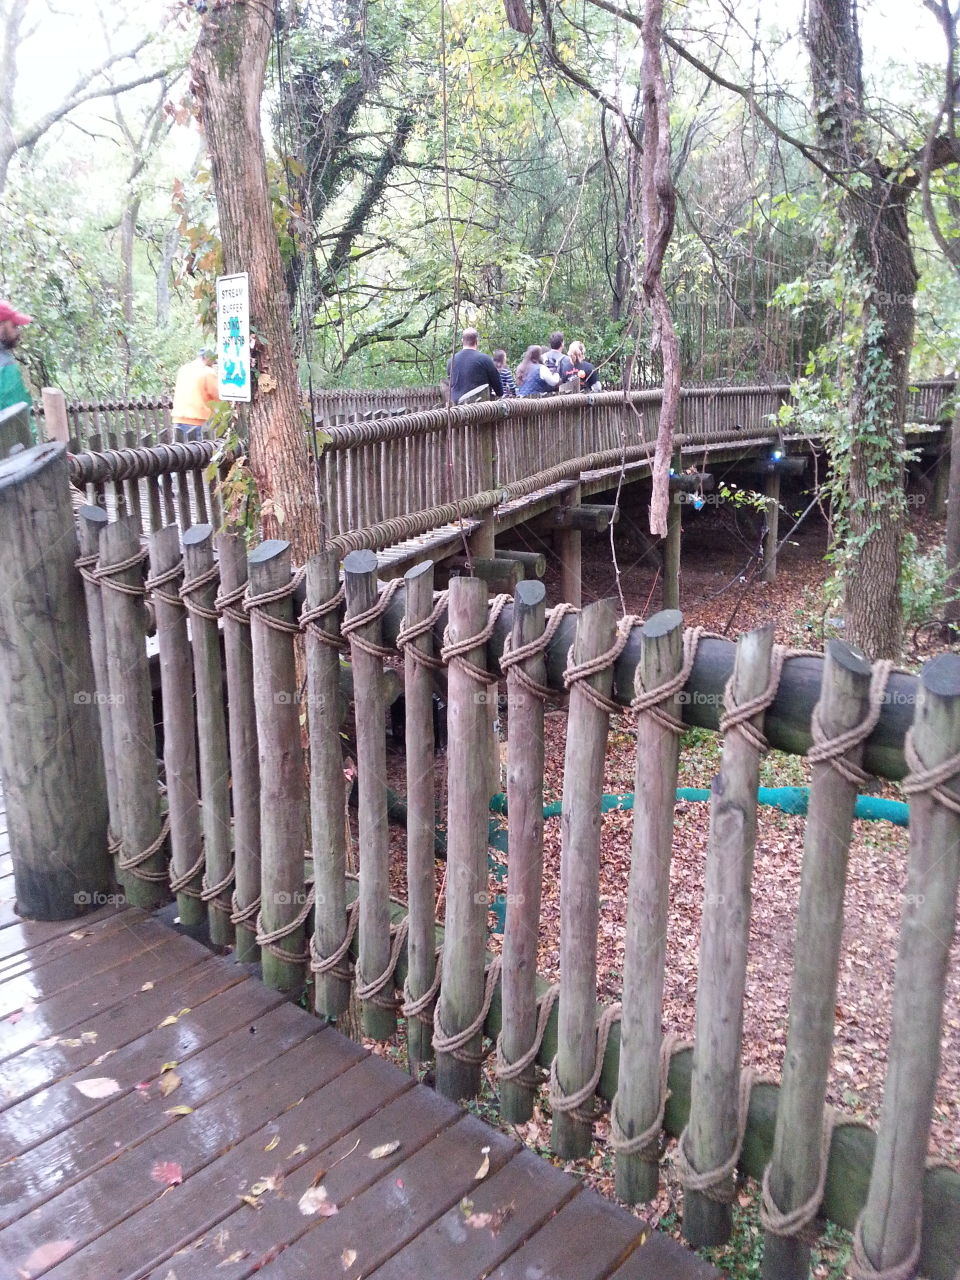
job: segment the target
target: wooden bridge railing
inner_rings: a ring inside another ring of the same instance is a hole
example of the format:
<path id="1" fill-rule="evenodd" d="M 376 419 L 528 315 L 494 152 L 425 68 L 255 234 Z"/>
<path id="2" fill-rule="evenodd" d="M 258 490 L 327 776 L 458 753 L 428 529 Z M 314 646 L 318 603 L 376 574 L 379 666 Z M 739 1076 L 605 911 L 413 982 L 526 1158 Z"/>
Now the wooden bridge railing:
<path id="1" fill-rule="evenodd" d="M 429 561 L 378 592 L 376 558 L 367 550 L 348 554 L 339 591 L 339 554 L 328 550 L 297 571 L 283 542 L 265 542 L 246 555 L 241 537 L 197 525 L 178 548 L 169 528 L 153 535 L 144 549 L 135 518 L 109 523 L 97 507 L 80 510 L 83 557 L 77 570 L 45 542 L 17 554 L 32 521 L 52 530 L 71 518 L 64 456 L 51 449 L 0 476 L 0 530 L 22 581 L 0 596 L 0 686 L 35 703 L 32 717 L 5 714 L 0 729 L 18 899 L 29 902 L 39 873 L 70 887 L 81 872 L 30 856 L 36 828 L 13 817 L 59 793 L 51 781 L 31 790 L 31 761 L 64 744 L 61 683 L 5 681 L 29 637 L 26 599 L 70 601 L 44 632 L 46 662 L 68 636 L 71 671 L 88 670 L 75 651 L 89 620 L 94 686 L 70 700 L 99 717 L 116 872 L 129 902 L 152 908 L 176 893 L 182 920 L 201 922 L 245 959 L 261 958 L 266 983 L 294 991 L 313 973 L 317 1013 L 336 1019 L 355 989 L 368 1036 L 388 1037 L 405 1015 L 413 1066 L 435 1056 L 438 1088 L 458 1098 L 478 1088 L 483 1039 L 501 1034 L 496 1061 L 505 1115 L 515 1123 L 531 1113 L 538 1064 L 549 1067 L 554 1149 L 567 1158 L 589 1150 L 596 1097 L 611 1103 L 620 1195 L 642 1201 L 656 1194 L 662 1132 L 681 1136 L 686 1234 L 698 1246 L 727 1236 L 736 1167 L 764 1181 L 765 1276 L 785 1280 L 805 1276 L 818 1212 L 856 1232 L 863 1265 L 951 1280 L 960 1266 L 960 1174 L 926 1165 L 960 868 L 960 657 L 934 658 L 917 678 L 870 665 L 838 641 L 822 657 L 774 650 L 769 628 L 728 641 L 684 631 L 679 613 L 622 619 L 610 602 L 546 611 L 543 584 L 530 581 L 489 605 L 485 583 L 464 577 L 436 596 Z M 854 798 L 872 776 L 905 779 L 911 804 L 909 861 L 879 1132 L 826 1106 Z M 776 1083 L 741 1073 L 741 1018 L 749 945 L 755 805 L 761 755 L 767 745 L 807 754 L 812 768 L 783 1075 Z M 710 808 L 694 1049 L 661 1030 L 675 789 L 684 723 L 721 730 L 724 758 Z M 621 1004 L 597 1008 L 602 769 L 612 720 L 631 707 L 636 715 L 636 783 Z M 547 991 L 535 981 L 543 870 L 544 704 L 565 694 L 569 715 L 563 785 L 559 987 Z M 408 903 L 390 899 L 383 662 L 403 658 L 406 717 Z M 488 894 L 504 892 L 487 870 L 489 802 L 500 781 L 493 711 L 505 687 L 509 856 L 502 955 L 486 953 Z M 432 691 L 437 680 L 445 690 L 448 714 L 445 911 L 437 929 Z M 358 879 L 347 873 L 340 653 L 351 655 L 358 778 Z M 165 789 L 160 792 L 144 634 L 144 601 L 152 601 L 160 650 Z M 299 679 L 296 644 L 305 645 L 305 685 Z M 222 620 L 224 659 L 214 638 Z"/>

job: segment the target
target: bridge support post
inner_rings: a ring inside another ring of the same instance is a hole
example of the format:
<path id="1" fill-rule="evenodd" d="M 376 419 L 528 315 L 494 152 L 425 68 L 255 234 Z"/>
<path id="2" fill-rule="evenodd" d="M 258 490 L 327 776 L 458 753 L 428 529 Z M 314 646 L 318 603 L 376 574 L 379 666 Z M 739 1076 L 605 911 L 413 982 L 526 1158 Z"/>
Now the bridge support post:
<path id="1" fill-rule="evenodd" d="M 494 424 L 482 424 L 477 427 L 478 473 L 478 492 L 491 492 L 496 486 L 496 428 Z M 469 538 L 469 548 L 471 556 L 493 559 L 495 554 L 495 518 L 492 512 L 483 520 L 482 526 Z"/>
<path id="2" fill-rule="evenodd" d="M 108 806 L 93 666 L 81 578 L 74 564 L 77 553 L 65 450 L 61 444 L 44 444 L 0 462 L 0 528 L 4 552 L 0 562 L 0 764 L 9 825 L 17 909 L 22 916 L 40 920 L 68 920 L 103 902 L 114 884 L 107 840 Z"/>
<path id="3" fill-rule="evenodd" d="M 951 451 L 949 442 L 945 442 L 940 448 L 933 472 L 933 485 L 931 497 L 931 513 L 934 519 L 945 519 L 947 512 L 947 502 L 951 461 Z"/>
<path id="4" fill-rule="evenodd" d="M 766 510 L 766 529 L 763 546 L 763 562 L 761 576 L 762 582 L 771 583 L 777 579 L 777 556 L 781 478 L 779 470 L 771 470 L 765 477 L 764 491 L 767 503 Z"/>
<path id="5" fill-rule="evenodd" d="M 560 565 L 560 599 L 578 608 L 582 607 L 582 534 L 580 528 L 571 524 L 561 527 L 556 536 L 556 544 Z M 578 507 L 580 503 L 581 489 L 579 483 L 567 492 L 560 504 L 564 507 Z"/>
<path id="6" fill-rule="evenodd" d="M 668 517 L 667 533 L 663 547 L 663 566 L 662 609 L 679 610 L 680 590 L 679 586 L 680 574 L 681 548 L 682 505 L 685 495 L 681 492 L 671 490 Z"/>

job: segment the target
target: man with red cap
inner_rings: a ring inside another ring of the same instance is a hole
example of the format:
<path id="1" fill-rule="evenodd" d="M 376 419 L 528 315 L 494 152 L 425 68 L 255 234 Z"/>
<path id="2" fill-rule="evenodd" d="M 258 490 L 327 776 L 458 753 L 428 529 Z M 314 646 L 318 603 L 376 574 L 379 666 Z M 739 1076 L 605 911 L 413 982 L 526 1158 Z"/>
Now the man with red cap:
<path id="1" fill-rule="evenodd" d="M 12 352 L 20 339 L 22 327 L 32 322 L 32 317 L 18 311 L 6 301 L 0 300 L 0 411 L 22 402 L 31 405 L 32 398 L 24 382 L 19 366 L 13 357 Z"/>

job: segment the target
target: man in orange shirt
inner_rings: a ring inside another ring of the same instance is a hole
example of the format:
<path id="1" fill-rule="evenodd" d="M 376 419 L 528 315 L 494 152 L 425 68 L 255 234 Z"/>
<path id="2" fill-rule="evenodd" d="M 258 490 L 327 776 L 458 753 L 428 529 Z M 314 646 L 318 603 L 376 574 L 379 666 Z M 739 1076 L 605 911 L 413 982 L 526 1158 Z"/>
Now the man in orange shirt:
<path id="1" fill-rule="evenodd" d="M 182 366 L 177 374 L 173 400 L 173 424 L 180 440 L 198 440 L 202 438 L 203 428 L 209 418 L 212 404 L 219 399 L 217 375 L 213 367 L 216 362 L 216 352 L 211 348 L 204 348 L 195 359 Z"/>

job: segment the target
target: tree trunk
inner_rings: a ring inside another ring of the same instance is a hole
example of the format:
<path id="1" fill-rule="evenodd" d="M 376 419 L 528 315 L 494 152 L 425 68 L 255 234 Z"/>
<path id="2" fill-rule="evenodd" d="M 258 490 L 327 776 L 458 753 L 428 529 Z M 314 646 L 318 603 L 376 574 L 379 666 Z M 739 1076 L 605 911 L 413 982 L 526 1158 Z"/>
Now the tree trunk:
<path id="1" fill-rule="evenodd" d="M 156 285 L 156 321 L 158 327 L 165 328 L 169 325 L 170 319 L 171 298 L 170 277 L 180 238 L 179 229 L 175 226 L 167 231 L 164 236 L 160 263 L 158 269 Z"/>
<path id="2" fill-rule="evenodd" d="M 946 583 L 947 602 L 944 611 L 945 618 L 952 624 L 960 623 L 960 403 L 958 403 L 952 419 L 945 541 Z"/>
<path id="3" fill-rule="evenodd" d="M 905 209 L 912 185 L 893 179 L 869 148 L 872 126 L 865 113 L 862 74 L 862 51 L 855 7 L 846 0 L 810 0 L 807 33 L 819 144 L 836 170 L 859 181 L 848 184 L 838 206 L 864 296 L 863 331 L 854 372 L 855 384 L 850 406 L 850 433 L 845 531 L 841 548 L 844 566 L 844 610 L 849 639 L 873 658 L 900 656 L 903 623 L 900 590 L 901 551 L 906 522 L 903 452 L 907 377 L 914 330 L 914 301 L 917 279 Z"/>
<path id="4" fill-rule="evenodd" d="M 124 209 L 121 220 L 121 283 L 122 305 L 124 322 L 128 329 L 128 342 L 130 335 L 129 331 L 134 322 L 134 290 L 133 267 L 135 235 L 141 202 L 139 195 L 132 195 Z"/>
<path id="5" fill-rule="evenodd" d="M 321 547 L 321 523 L 315 472 L 308 451 L 292 345 L 289 307 L 268 189 L 260 117 L 265 71 L 279 0 L 236 0 L 205 15 L 192 62 L 195 92 L 209 148 L 226 272 L 249 272 L 251 329 L 257 338 L 253 358 L 257 378 L 248 415 L 251 469 L 265 510 L 263 521 L 265 537 L 281 537 L 290 542 L 295 563 L 302 564 Z"/>

